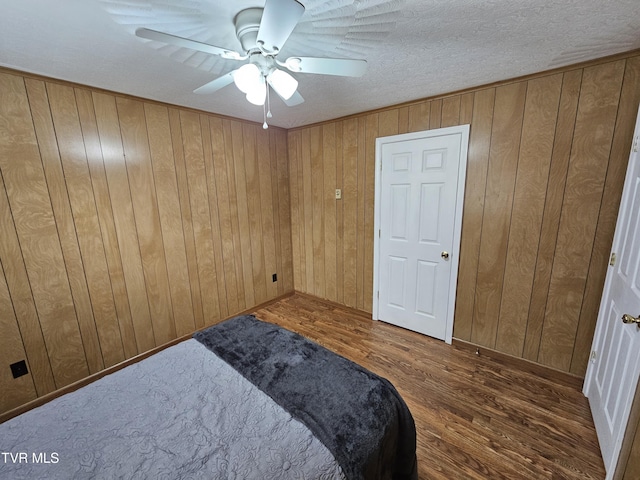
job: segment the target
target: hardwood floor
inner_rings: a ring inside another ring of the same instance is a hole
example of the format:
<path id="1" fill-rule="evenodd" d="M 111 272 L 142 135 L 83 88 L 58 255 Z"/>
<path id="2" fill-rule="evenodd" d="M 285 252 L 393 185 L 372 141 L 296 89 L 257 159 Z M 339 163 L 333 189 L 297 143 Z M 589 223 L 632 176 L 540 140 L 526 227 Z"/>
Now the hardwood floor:
<path id="1" fill-rule="evenodd" d="M 416 333 L 383 323 L 372 321 L 368 315 L 305 295 L 297 294 L 254 311 L 257 317 L 297 332 L 389 379 L 402 395 L 412 412 L 417 426 L 417 450 L 420 479 L 604 479 L 605 473 L 587 400 L 577 388 L 542 378 L 532 373 Z"/>

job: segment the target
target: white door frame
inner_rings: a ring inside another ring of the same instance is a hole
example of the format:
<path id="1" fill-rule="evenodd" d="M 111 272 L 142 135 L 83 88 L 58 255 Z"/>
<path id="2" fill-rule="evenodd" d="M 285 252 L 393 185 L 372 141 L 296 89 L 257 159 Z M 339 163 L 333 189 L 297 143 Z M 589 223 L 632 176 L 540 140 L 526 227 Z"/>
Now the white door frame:
<path id="1" fill-rule="evenodd" d="M 376 138 L 375 163 L 375 198 L 374 221 L 374 266 L 372 319 L 379 320 L 379 300 L 378 296 L 379 286 L 380 240 L 379 232 L 381 227 L 381 211 L 380 200 L 382 188 L 381 182 L 382 160 L 382 145 L 386 143 L 401 142 L 431 137 L 455 134 L 461 134 L 460 159 L 458 170 L 458 177 L 454 227 L 453 247 L 451 253 L 451 271 L 449 289 L 449 299 L 447 310 L 445 342 L 451 345 L 452 341 L 454 314 L 457 286 L 463 206 L 466 175 L 470 124 L 463 125 Z"/>

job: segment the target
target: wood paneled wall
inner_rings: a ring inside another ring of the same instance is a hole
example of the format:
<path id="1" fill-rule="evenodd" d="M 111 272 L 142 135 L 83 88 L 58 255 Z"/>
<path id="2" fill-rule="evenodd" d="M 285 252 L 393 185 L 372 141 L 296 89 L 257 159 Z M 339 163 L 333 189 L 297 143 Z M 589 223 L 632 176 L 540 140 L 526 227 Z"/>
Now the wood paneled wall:
<path id="1" fill-rule="evenodd" d="M 273 127 L 266 132 L 260 126 L 32 77 L 2 70 L 0 74 L 0 359 L 0 411 L 7 410 L 224 318 L 293 290 L 287 132 Z M 8 365 L 26 359 L 30 373 L 14 380 Z M 275 272 L 279 281 L 271 282 Z"/>
<path id="2" fill-rule="evenodd" d="M 640 56 L 636 54 L 513 81 L 289 131 L 289 148 L 292 218 L 294 289 L 366 311 L 372 310 L 373 266 L 373 237 L 375 137 L 470 123 L 471 127 L 454 332 L 454 337 L 581 376 L 586 370 L 640 96 Z M 342 188 L 342 200 L 335 200 L 335 188 Z"/>

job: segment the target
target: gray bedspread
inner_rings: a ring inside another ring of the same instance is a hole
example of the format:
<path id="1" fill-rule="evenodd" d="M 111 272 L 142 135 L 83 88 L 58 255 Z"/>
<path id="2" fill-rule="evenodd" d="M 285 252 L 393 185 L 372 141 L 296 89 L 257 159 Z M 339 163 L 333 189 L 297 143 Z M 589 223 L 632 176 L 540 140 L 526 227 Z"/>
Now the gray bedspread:
<path id="1" fill-rule="evenodd" d="M 0 425 L 0 465 L 1 479 L 234 479 L 343 479 L 343 473 L 333 456 L 311 431 L 223 361 L 195 340 L 189 340 L 50 402 Z"/>
<path id="2" fill-rule="evenodd" d="M 387 380 L 301 336 L 272 324 L 260 321 L 252 316 L 240 316 L 195 334 L 195 338 L 237 370 L 311 430 L 333 454 L 349 479 L 417 479 L 416 436 L 414 421 L 405 403 L 396 390 Z"/>

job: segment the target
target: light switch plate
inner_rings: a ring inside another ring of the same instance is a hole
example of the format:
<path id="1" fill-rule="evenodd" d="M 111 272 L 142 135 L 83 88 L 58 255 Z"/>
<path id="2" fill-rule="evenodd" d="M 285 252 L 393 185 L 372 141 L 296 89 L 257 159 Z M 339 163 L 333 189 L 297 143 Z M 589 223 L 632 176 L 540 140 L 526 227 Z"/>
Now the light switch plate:
<path id="1" fill-rule="evenodd" d="M 335 194 L 335 198 L 339 200 L 342 198 L 342 194 L 341 189 L 336 189 Z"/>

